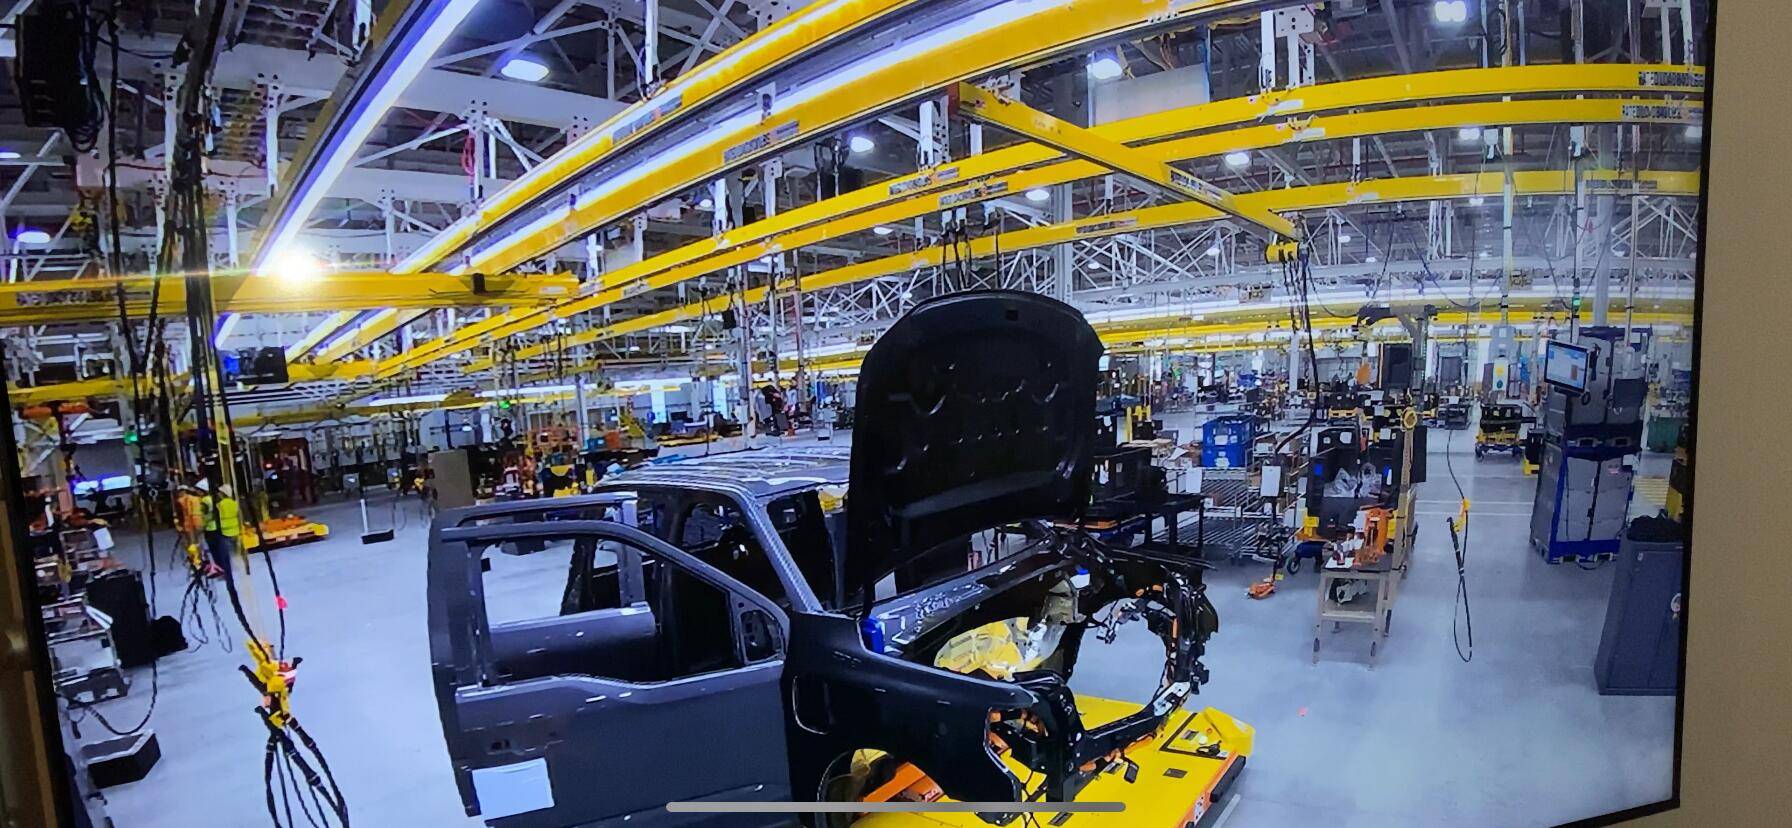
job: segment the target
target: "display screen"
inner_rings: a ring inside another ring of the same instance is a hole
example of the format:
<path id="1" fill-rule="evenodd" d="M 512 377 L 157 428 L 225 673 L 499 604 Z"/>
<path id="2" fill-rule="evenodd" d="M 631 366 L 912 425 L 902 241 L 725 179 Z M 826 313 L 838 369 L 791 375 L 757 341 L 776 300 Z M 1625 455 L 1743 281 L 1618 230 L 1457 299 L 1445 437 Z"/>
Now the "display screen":
<path id="1" fill-rule="evenodd" d="M 1557 386 L 1578 391 L 1585 390 L 1590 379 L 1591 363 L 1591 354 L 1589 350 L 1566 344 L 1551 342 L 1548 346 L 1544 368 L 1544 377 L 1546 381 Z"/>
<path id="2" fill-rule="evenodd" d="M 1695 595 L 1685 576 L 1697 453 L 1724 441 L 1694 439 L 1702 278 L 1706 187 L 1732 215 L 1737 195 L 1703 175 L 1710 112 L 1708 37 L 1715 0 L 993 0 L 320 3 L 209 1 L 147 23 L 136 3 L 18 2 L 8 44 L 18 103 L 0 108 L 7 240 L 4 457 L 15 541 L 1 546 L 0 607 L 9 656 L 0 672 L 5 751 L 40 748 L 90 825 L 307 828 L 1276 828 L 1315 825 L 1525 828 L 1598 823 L 1678 802 L 1682 633 L 1725 595 Z M 324 78 L 318 64 L 348 55 L 391 69 Z M 16 709 L 15 661 L 39 682 L 26 711 Z"/>

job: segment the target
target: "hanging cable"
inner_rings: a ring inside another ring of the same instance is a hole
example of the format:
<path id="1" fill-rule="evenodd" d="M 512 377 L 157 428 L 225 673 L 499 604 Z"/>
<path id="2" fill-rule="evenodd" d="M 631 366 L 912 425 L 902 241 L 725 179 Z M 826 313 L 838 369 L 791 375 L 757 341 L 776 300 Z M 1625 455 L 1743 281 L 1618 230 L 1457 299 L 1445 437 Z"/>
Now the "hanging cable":
<path id="1" fill-rule="evenodd" d="M 1470 503 L 1453 466 L 1453 457 L 1450 451 L 1455 429 L 1449 429 L 1444 453 L 1447 469 L 1460 501 L 1460 510 L 1456 518 L 1447 518 L 1456 564 L 1457 583 L 1452 621 L 1452 639 L 1458 655 L 1463 663 L 1469 663 L 1473 657 L 1474 643 L 1466 567 L 1469 545 L 1469 532 L 1468 519 Z M 1466 648 L 1462 638 L 1466 632 Z"/>

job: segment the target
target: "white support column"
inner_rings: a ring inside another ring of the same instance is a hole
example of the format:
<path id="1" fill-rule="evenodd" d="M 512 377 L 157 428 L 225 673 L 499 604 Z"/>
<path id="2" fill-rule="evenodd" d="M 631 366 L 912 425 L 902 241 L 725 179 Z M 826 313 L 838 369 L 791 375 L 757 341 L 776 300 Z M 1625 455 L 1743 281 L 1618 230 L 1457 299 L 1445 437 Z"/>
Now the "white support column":
<path id="1" fill-rule="evenodd" d="M 397 231 L 397 212 L 395 208 L 393 193 L 388 190 L 381 193 L 377 202 L 384 220 L 383 225 L 385 262 L 390 265 L 397 261 L 397 253 L 395 242 Z"/>
<path id="2" fill-rule="evenodd" d="M 1073 244 L 1068 241 L 1052 246 L 1053 272 L 1058 300 L 1069 303 L 1073 294 L 1075 277 Z M 1073 219 L 1072 194 L 1070 184 L 1055 185 L 1051 190 L 1051 216 L 1054 223 L 1064 223 Z"/>
<path id="3" fill-rule="evenodd" d="M 279 125 L 280 109 L 283 98 L 278 81 L 269 81 L 263 85 L 264 150 L 264 167 L 266 175 L 267 189 L 270 197 L 278 191 L 280 169 L 279 140 Z"/>
<path id="4" fill-rule="evenodd" d="M 354 0 L 353 11 L 353 30 L 351 34 L 351 47 L 359 54 L 364 50 L 369 40 L 374 21 L 372 0 Z"/>
<path id="5" fill-rule="evenodd" d="M 646 76 L 643 80 L 643 86 L 651 89 L 658 80 L 659 70 L 659 51 L 658 46 L 660 27 L 660 13 L 659 0 L 644 0 L 645 13 L 644 18 L 645 35 L 643 60 Z"/>
<path id="6" fill-rule="evenodd" d="M 490 145 L 488 120 L 482 107 L 475 105 L 466 110 L 465 119 L 473 151 L 469 189 L 470 200 L 475 210 L 483 202 L 485 194 L 485 183 Z"/>
<path id="7" fill-rule="evenodd" d="M 225 215 L 227 250 L 227 260 L 230 268 L 234 270 L 240 268 L 240 251 L 238 225 L 240 198 L 235 183 L 230 183 L 223 188 L 223 196 L 225 204 Z"/>
<path id="8" fill-rule="evenodd" d="M 594 284 L 599 281 L 604 270 L 603 265 L 603 245 L 599 231 L 586 235 L 585 244 L 587 275 L 588 280 Z"/>
<path id="9" fill-rule="evenodd" d="M 177 117 L 179 109 L 178 99 L 181 80 L 180 75 L 171 72 L 163 74 L 162 99 L 162 106 L 164 114 L 163 135 L 164 180 L 171 181 L 174 158 L 174 143 L 178 133 L 178 122 Z"/>
<path id="10" fill-rule="evenodd" d="M 783 252 L 774 252 L 769 258 L 770 271 L 768 275 L 766 303 L 769 329 L 767 333 L 768 349 L 768 361 L 774 382 L 780 382 L 778 342 L 780 337 L 779 326 L 781 310 L 778 288 L 785 275 L 785 258 Z M 777 214 L 777 183 L 782 174 L 782 160 L 775 157 L 760 167 L 760 184 L 763 219 L 770 219 Z M 798 402 L 801 402 L 801 377 L 799 373 L 798 378 Z M 792 324 L 799 331 L 802 322 L 800 316 Z"/>
<path id="11" fill-rule="evenodd" d="M 1276 57 L 1275 12 L 1265 12 L 1260 15 L 1260 50 L 1259 73 L 1259 90 L 1265 92 L 1273 90 L 1276 85 Z"/>

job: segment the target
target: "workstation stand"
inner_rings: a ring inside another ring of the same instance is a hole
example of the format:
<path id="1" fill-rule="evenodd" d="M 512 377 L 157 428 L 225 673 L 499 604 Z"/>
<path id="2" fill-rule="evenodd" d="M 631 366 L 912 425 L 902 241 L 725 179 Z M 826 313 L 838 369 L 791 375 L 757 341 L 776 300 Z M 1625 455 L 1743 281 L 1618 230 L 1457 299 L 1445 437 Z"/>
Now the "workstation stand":
<path id="1" fill-rule="evenodd" d="M 1369 666 L 1372 670 L 1390 629 L 1392 616 L 1401 585 L 1409 569 L 1417 532 L 1414 516 L 1416 504 L 1415 455 L 1420 455 L 1420 443 L 1415 437 L 1417 427 L 1417 407 L 1405 406 L 1400 417 L 1400 474 L 1391 510 L 1378 520 L 1386 522 L 1365 527 L 1366 543 L 1363 550 L 1383 544 L 1385 552 L 1370 562 L 1335 568 L 1322 561 L 1319 567 L 1316 619 L 1312 658 L 1317 665 L 1328 622 L 1333 633 L 1340 632 L 1345 624 L 1366 624 L 1370 626 Z M 1373 595 L 1371 606 L 1366 609 L 1351 605 L 1362 601 L 1339 601 L 1336 596 L 1354 583 L 1364 586 L 1363 595 Z"/>

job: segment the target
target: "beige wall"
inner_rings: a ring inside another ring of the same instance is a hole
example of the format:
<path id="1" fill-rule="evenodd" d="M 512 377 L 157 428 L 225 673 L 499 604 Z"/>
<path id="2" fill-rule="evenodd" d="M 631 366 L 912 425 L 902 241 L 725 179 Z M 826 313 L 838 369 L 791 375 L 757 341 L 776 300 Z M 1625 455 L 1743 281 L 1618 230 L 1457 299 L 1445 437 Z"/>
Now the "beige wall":
<path id="1" fill-rule="evenodd" d="M 1718 0 L 1711 112 L 1704 281 L 1697 419 L 1698 433 L 1682 775 L 1682 809 L 1637 823 L 1647 825 L 1756 826 L 1792 824 L 1792 547 L 1787 520 L 1792 514 L 1792 454 L 1787 447 L 1792 421 L 1792 333 L 1786 326 L 1792 307 L 1792 103 L 1792 3 L 1785 0 Z"/>

